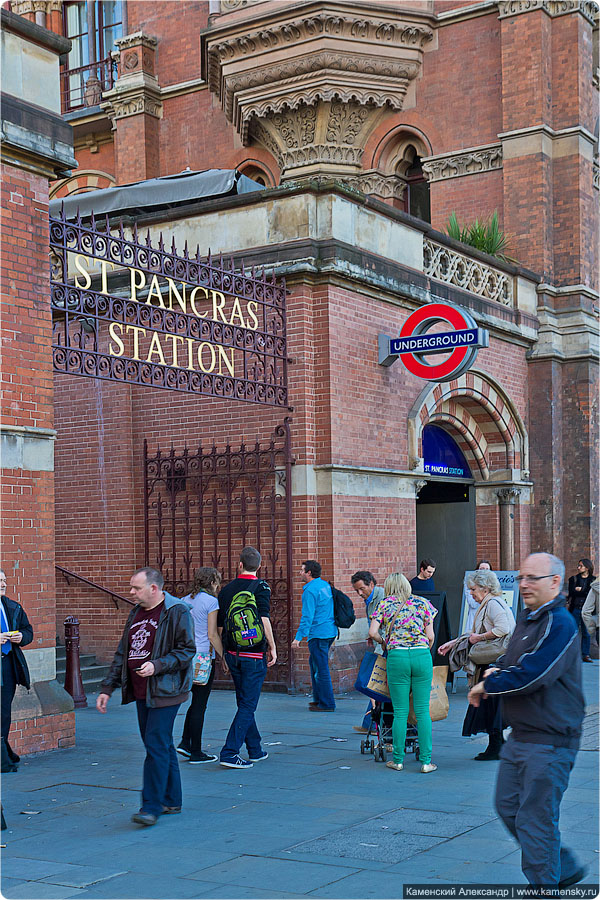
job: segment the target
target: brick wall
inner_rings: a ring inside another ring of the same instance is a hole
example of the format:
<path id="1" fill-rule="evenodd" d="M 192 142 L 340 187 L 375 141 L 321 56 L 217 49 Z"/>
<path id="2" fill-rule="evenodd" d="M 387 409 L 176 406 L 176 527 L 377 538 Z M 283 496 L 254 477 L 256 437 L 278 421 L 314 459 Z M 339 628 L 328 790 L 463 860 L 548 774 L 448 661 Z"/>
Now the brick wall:
<path id="1" fill-rule="evenodd" d="M 4 211 L 1 242 L 2 276 L 1 313 L 3 354 L 1 384 L 2 425 L 16 429 L 12 434 L 16 440 L 22 438 L 24 429 L 30 440 L 45 443 L 54 424 L 52 368 L 50 295 L 48 253 L 48 178 L 2 164 L 2 207 Z M 1 489 L 2 502 L 1 563 L 7 575 L 9 596 L 22 604 L 33 627 L 34 638 L 29 650 L 40 650 L 55 646 L 54 503 L 54 475 L 44 463 L 38 471 L 33 459 L 26 468 L 2 468 Z M 72 741 L 74 734 L 73 713 L 65 713 L 57 730 L 52 715 L 13 724 L 14 746 L 17 752 L 31 752 L 41 741 L 48 748 L 61 746 L 61 741 Z"/>
<path id="2" fill-rule="evenodd" d="M 57 562 L 119 593 L 126 593 L 131 570 L 143 563 L 143 439 L 151 450 L 215 445 L 219 448 L 268 440 L 287 411 L 151 389 L 56 375 Z M 377 366 L 377 333 L 398 331 L 408 312 L 372 293 L 332 284 L 293 283 L 288 301 L 288 325 L 292 450 L 297 466 L 341 465 L 407 470 L 407 417 L 423 385 L 399 363 L 387 369 Z M 301 615 L 300 565 L 306 558 L 318 558 L 327 577 L 351 594 L 349 576 L 359 568 L 370 568 L 380 581 L 399 568 L 414 575 L 416 506 L 410 498 L 321 495 L 292 498 L 292 637 Z M 116 611 L 109 598 L 75 583 L 69 588 L 61 578 L 58 588 L 58 621 L 76 610 L 82 623 L 82 647 L 106 659 L 112 655 L 127 609 Z M 492 338 L 489 350 L 481 356 L 481 367 L 499 380 L 524 420 L 527 416 L 526 367 L 524 348 Z M 499 560 L 498 509 L 477 508 L 478 556 Z M 303 650 L 294 656 L 294 682 L 297 688 L 308 685 L 307 653 Z M 505 454 L 499 453 L 498 466 L 506 467 Z M 482 422 L 493 426 L 488 414 L 482 412 Z M 360 602 L 356 613 L 365 614 Z"/>

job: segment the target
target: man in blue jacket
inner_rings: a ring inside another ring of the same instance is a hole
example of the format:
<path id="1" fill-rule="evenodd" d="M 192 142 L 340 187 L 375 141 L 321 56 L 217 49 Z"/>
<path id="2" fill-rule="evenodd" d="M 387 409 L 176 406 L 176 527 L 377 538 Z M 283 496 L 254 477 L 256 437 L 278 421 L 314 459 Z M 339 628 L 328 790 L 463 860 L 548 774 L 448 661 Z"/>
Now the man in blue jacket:
<path id="1" fill-rule="evenodd" d="M 304 638 L 308 639 L 309 661 L 313 693 L 313 702 L 309 703 L 309 708 L 313 711 L 334 712 L 335 702 L 329 666 L 329 650 L 337 634 L 337 628 L 334 621 L 333 599 L 331 586 L 321 578 L 321 566 L 317 561 L 307 560 L 302 564 L 301 575 L 304 581 L 302 601 L 302 614 L 296 636 L 291 646 L 296 650 Z"/>
<path id="2" fill-rule="evenodd" d="M 517 577 L 525 606 L 505 653 L 469 693 L 469 702 L 478 707 L 481 697 L 502 695 L 504 715 L 513 730 L 502 750 L 496 789 L 496 808 L 505 825 L 521 846 L 523 871 L 530 884 L 546 888 L 567 887 L 581 880 L 586 873 L 572 852 L 561 844 L 559 825 L 560 805 L 579 746 L 584 709 L 581 675 L 581 657 L 576 624 L 566 608 L 561 592 L 566 568 L 560 559 L 547 553 L 535 553 L 526 558 Z"/>

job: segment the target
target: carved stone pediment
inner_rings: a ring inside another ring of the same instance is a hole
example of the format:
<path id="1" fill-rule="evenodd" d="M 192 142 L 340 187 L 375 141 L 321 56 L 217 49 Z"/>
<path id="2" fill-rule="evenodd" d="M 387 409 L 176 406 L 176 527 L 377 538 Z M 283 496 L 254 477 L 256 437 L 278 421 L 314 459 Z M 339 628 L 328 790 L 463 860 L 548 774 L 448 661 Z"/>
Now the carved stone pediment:
<path id="1" fill-rule="evenodd" d="M 378 4 L 354 6 L 334 0 L 316 0 L 298 9 L 286 4 L 261 13 L 261 3 L 245 10 L 244 16 L 220 26 L 218 20 L 204 35 L 209 87 L 220 100 L 228 120 L 234 124 L 244 144 L 257 140 L 273 153 L 281 165 L 283 179 L 337 173 L 351 176 L 359 174 L 365 142 L 386 109 L 401 110 L 410 84 L 419 74 L 424 50 L 434 45 L 434 34 L 431 17 L 418 11 L 404 13 Z"/>

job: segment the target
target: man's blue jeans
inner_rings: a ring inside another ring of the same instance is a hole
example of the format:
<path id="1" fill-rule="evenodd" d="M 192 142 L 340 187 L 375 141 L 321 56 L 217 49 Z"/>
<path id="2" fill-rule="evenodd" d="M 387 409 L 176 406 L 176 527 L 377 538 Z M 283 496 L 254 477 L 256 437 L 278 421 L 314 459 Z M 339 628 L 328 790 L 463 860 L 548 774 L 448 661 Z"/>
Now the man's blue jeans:
<path id="1" fill-rule="evenodd" d="M 233 679 L 236 693 L 237 711 L 229 730 L 225 743 L 220 753 L 220 762 L 233 762 L 245 742 L 249 757 L 255 759 L 262 755 L 261 736 L 256 725 L 254 714 L 258 704 L 261 690 L 267 671 L 266 658 L 259 659 L 243 657 L 227 652 L 225 658 Z"/>
<path id="2" fill-rule="evenodd" d="M 570 610 L 575 620 L 581 636 L 581 652 L 582 658 L 590 655 L 591 637 L 583 621 L 581 608 L 574 608 Z"/>
<path id="3" fill-rule="evenodd" d="M 159 816 L 165 806 L 178 807 L 182 806 L 182 792 L 178 759 L 173 742 L 173 727 L 180 704 L 154 708 L 148 707 L 145 700 L 136 700 L 139 729 L 146 751 L 143 772 L 143 783 L 141 812 Z"/>
<path id="4" fill-rule="evenodd" d="M 313 638 L 308 640 L 309 656 L 309 662 L 314 702 L 321 708 L 331 710 L 335 709 L 335 702 L 329 666 L 329 650 L 334 640 L 334 636 L 330 638 Z"/>
<path id="5" fill-rule="evenodd" d="M 521 868 L 530 884 L 556 887 L 560 881 L 570 878 L 581 867 L 574 854 L 562 844 L 559 828 L 560 805 L 577 752 L 573 749 L 517 741 L 510 737 L 501 750 L 495 801 L 497 811 L 507 828 L 520 844 L 522 855 Z"/>

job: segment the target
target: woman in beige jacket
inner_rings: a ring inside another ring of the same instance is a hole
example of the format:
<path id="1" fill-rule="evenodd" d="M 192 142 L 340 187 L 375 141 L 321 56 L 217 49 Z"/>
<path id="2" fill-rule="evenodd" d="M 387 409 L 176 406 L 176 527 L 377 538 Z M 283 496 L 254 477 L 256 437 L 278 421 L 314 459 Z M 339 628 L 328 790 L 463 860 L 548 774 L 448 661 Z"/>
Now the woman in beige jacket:
<path id="1" fill-rule="evenodd" d="M 476 662 L 473 677 L 473 684 L 480 680 L 481 673 L 503 653 L 515 627 L 515 620 L 512 612 L 502 597 L 502 589 L 495 573 L 491 571 L 478 570 L 469 577 L 467 585 L 472 597 L 479 605 L 474 619 L 472 631 L 468 638 L 468 642 L 471 647 L 486 642 L 488 648 L 481 648 L 483 653 L 487 651 L 485 662 Z M 468 736 L 484 732 L 488 734 L 488 748 L 474 757 L 479 761 L 494 760 L 499 758 L 499 752 L 503 741 L 502 732 L 504 727 L 500 697 L 496 696 L 483 700 L 477 708 L 469 704 L 463 725 L 462 734 Z M 437 649 L 444 656 L 463 636 L 444 644 Z"/>

